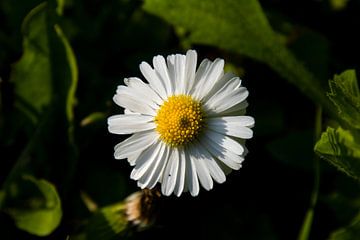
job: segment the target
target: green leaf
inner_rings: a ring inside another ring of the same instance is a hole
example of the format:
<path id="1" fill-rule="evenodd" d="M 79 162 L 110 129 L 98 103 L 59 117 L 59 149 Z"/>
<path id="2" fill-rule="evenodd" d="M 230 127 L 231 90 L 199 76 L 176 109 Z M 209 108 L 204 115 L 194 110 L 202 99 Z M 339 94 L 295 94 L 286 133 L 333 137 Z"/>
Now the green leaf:
<path id="1" fill-rule="evenodd" d="M 92 240 L 92 239 L 96 240 L 99 239 L 106 240 L 110 240 L 122 238 L 126 236 L 128 232 L 126 231 L 128 226 L 128 222 L 126 218 L 125 207 L 125 202 L 121 202 L 102 208 L 94 214 L 94 215 L 90 220 L 88 225 L 86 229 L 87 239 Z"/>
<path id="2" fill-rule="evenodd" d="M 222 1 L 212 0 L 184 0 L 180 1 L 164 0 L 146 0 L 144 6 L 145 10 L 162 18 L 189 34 L 184 34 L 187 42 L 215 46 L 228 51 L 245 55 L 267 64 L 283 77 L 296 86 L 306 95 L 316 102 L 324 106 L 328 111 L 334 112 L 319 82 L 294 56 L 284 45 L 278 36 L 271 28 L 257 0 L 226 0 Z"/>
<path id="3" fill-rule="evenodd" d="M 67 40 L 57 22 L 58 18 L 55 7 L 44 2 L 32 10 L 25 19 L 23 23 L 23 29 L 24 38 L 23 42 L 24 52 L 19 62 L 15 64 L 11 76 L 11 80 L 15 86 L 17 106 L 27 114 L 37 126 L 31 135 L 30 141 L 9 175 L 8 180 L 26 172 L 46 174 L 45 177 L 56 183 L 60 183 L 64 189 L 70 185 L 76 164 L 76 152 L 73 134 L 73 111 L 78 74 L 75 56 Z M 58 150 L 61 145 L 61 151 Z"/>
<path id="4" fill-rule="evenodd" d="M 57 228 L 60 223 L 62 216 L 61 202 L 58 194 L 54 186 L 48 181 L 41 179 L 37 179 L 31 176 L 27 175 L 8 185 L 4 193 L 3 210 L 12 217 L 17 227 L 32 234 L 40 236 L 47 236 Z"/>
<path id="5" fill-rule="evenodd" d="M 339 170 L 343 172 L 349 176 L 356 179 L 360 182 L 360 145 L 358 140 L 353 135 L 351 131 L 345 130 L 340 127 L 336 130 L 330 127 L 328 127 L 326 132 L 323 133 L 320 140 L 316 143 L 314 151 L 327 160 Z"/>
<path id="6" fill-rule="evenodd" d="M 348 126 L 353 128 L 360 129 L 360 94 L 358 85 L 355 70 L 347 70 L 339 75 L 335 75 L 334 79 L 329 81 L 330 88 L 330 92 L 328 95 L 330 99 L 335 105 L 338 111 L 338 116 L 346 122 Z"/>
<path id="7" fill-rule="evenodd" d="M 14 82 L 15 86 L 15 91 L 17 95 L 26 105 L 25 111 L 35 120 L 37 116 L 44 108 L 50 104 L 53 88 L 51 82 L 51 68 L 49 42 L 49 37 L 47 33 L 47 16 L 42 9 L 46 8 L 46 4 L 43 3 L 32 10 L 25 18 L 22 28 L 24 37 L 23 42 L 23 46 L 24 52 L 22 57 L 19 62 L 14 65 L 10 81 Z"/>
<path id="8" fill-rule="evenodd" d="M 20 60 L 14 65 L 11 76 L 11 81 L 14 83 L 19 105 L 33 120 L 38 121 L 39 116 L 45 109 L 55 102 L 57 104 L 65 104 L 60 107 L 65 108 L 67 119 L 72 120 L 72 110 L 75 100 L 75 92 L 78 74 L 75 56 L 67 40 L 63 34 L 61 28 L 55 23 L 56 13 L 48 4 L 43 3 L 32 10 L 26 17 L 22 26 L 23 36 L 23 45 L 24 53 Z"/>
<path id="9" fill-rule="evenodd" d="M 360 235 L 360 212 L 354 219 L 349 226 L 339 229 L 331 234 L 330 238 L 328 239 L 333 240 L 351 240 L 358 239 Z"/>

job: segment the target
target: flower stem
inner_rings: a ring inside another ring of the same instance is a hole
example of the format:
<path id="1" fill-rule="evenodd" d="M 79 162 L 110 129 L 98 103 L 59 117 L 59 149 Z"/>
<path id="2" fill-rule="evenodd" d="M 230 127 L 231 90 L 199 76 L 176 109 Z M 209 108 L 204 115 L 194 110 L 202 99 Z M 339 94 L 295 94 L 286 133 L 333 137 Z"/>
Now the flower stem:
<path id="1" fill-rule="evenodd" d="M 305 240 L 309 239 L 310 234 L 313 221 L 314 214 L 314 210 L 318 199 L 319 188 L 320 178 L 320 164 L 319 159 L 316 155 L 314 158 L 314 185 L 313 190 L 311 194 L 310 200 L 310 204 L 309 208 L 306 213 L 300 232 L 298 236 L 298 240 Z M 316 110 L 315 123 L 315 142 L 320 138 L 322 129 L 322 109 L 319 105 Z"/>

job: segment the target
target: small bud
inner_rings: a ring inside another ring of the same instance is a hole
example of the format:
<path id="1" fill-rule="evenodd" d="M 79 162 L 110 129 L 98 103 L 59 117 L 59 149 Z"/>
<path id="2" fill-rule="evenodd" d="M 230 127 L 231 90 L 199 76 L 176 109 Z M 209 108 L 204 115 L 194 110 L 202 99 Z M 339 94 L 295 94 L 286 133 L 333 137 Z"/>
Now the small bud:
<path id="1" fill-rule="evenodd" d="M 131 195 L 125 199 L 125 213 L 128 221 L 134 225 L 139 226 L 137 227 L 143 228 L 147 227 L 152 224 L 153 224 L 156 216 L 156 207 L 158 198 L 161 196 L 160 192 L 157 190 L 144 189 L 144 190 L 136 192 Z"/>

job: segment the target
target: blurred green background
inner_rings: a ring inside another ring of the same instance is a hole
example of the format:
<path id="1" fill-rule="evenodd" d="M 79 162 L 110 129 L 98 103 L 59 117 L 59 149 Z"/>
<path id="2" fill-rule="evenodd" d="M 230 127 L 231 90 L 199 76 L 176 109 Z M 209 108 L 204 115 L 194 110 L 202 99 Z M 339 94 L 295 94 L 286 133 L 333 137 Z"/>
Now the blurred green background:
<path id="1" fill-rule="evenodd" d="M 262 0 L 144 0 L 76 0 L 0 0 L 0 239 L 225 239 L 360 239 L 360 95 L 355 74 L 360 65 L 360 34 L 360 0 Z M 131 168 L 125 160 L 118 161 L 113 158 L 113 146 L 126 137 L 109 134 L 107 130 L 106 117 L 122 112 L 111 100 L 117 85 L 123 84 L 123 77 L 140 76 L 139 65 L 141 61 L 151 62 L 153 56 L 159 54 L 185 53 L 189 48 L 197 50 L 200 59 L 225 58 L 226 69 L 239 75 L 250 92 L 248 114 L 255 117 L 254 138 L 247 142 L 249 153 L 241 170 L 231 173 L 224 184 L 215 186 L 211 192 L 202 190 L 196 199 L 184 193 L 181 198 L 165 197 L 159 204 L 158 221 L 152 226 L 140 231 L 126 224 L 122 210 L 122 201 L 130 194 L 138 190 L 134 181 L 129 178 Z"/>

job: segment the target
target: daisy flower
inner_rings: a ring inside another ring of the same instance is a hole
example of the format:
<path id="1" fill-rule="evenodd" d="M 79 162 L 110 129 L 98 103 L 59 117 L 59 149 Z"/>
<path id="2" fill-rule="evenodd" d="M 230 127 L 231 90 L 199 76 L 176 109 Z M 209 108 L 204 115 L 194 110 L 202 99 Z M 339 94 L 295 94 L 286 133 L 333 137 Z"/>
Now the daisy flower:
<path id="1" fill-rule="evenodd" d="M 241 85 L 240 78 L 231 73 L 224 73 L 224 60 L 220 59 L 210 60 L 204 59 L 196 70 L 197 60 L 197 54 L 195 50 L 190 50 L 184 55 L 179 54 L 167 56 L 167 60 L 161 55 L 153 57 L 153 67 L 144 61 L 140 65 L 140 70 L 148 83 L 134 77 L 124 79 L 125 86 L 119 85 L 113 99 L 116 104 L 124 108 L 124 114 L 115 115 L 108 118 L 108 129 L 111 133 L 120 134 L 133 134 L 129 138 L 116 145 L 114 155 L 116 159 L 127 159 L 133 168 L 130 177 L 137 181 L 138 187 L 153 189 L 157 183 L 161 183 L 161 193 L 168 196 L 174 193 L 177 197 L 188 190 L 192 196 L 198 196 L 201 185 L 204 189 L 209 190 L 213 188 L 213 182 L 221 183 L 225 182 L 227 174 L 234 170 L 240 169 L 247 151 L 245 147 L 245 139 L 253 138 L 252 128 L 255 120 L 249 116 L 244 116 L 248 104 L 246 100 L 248 93 L 247 89 Z"/>

